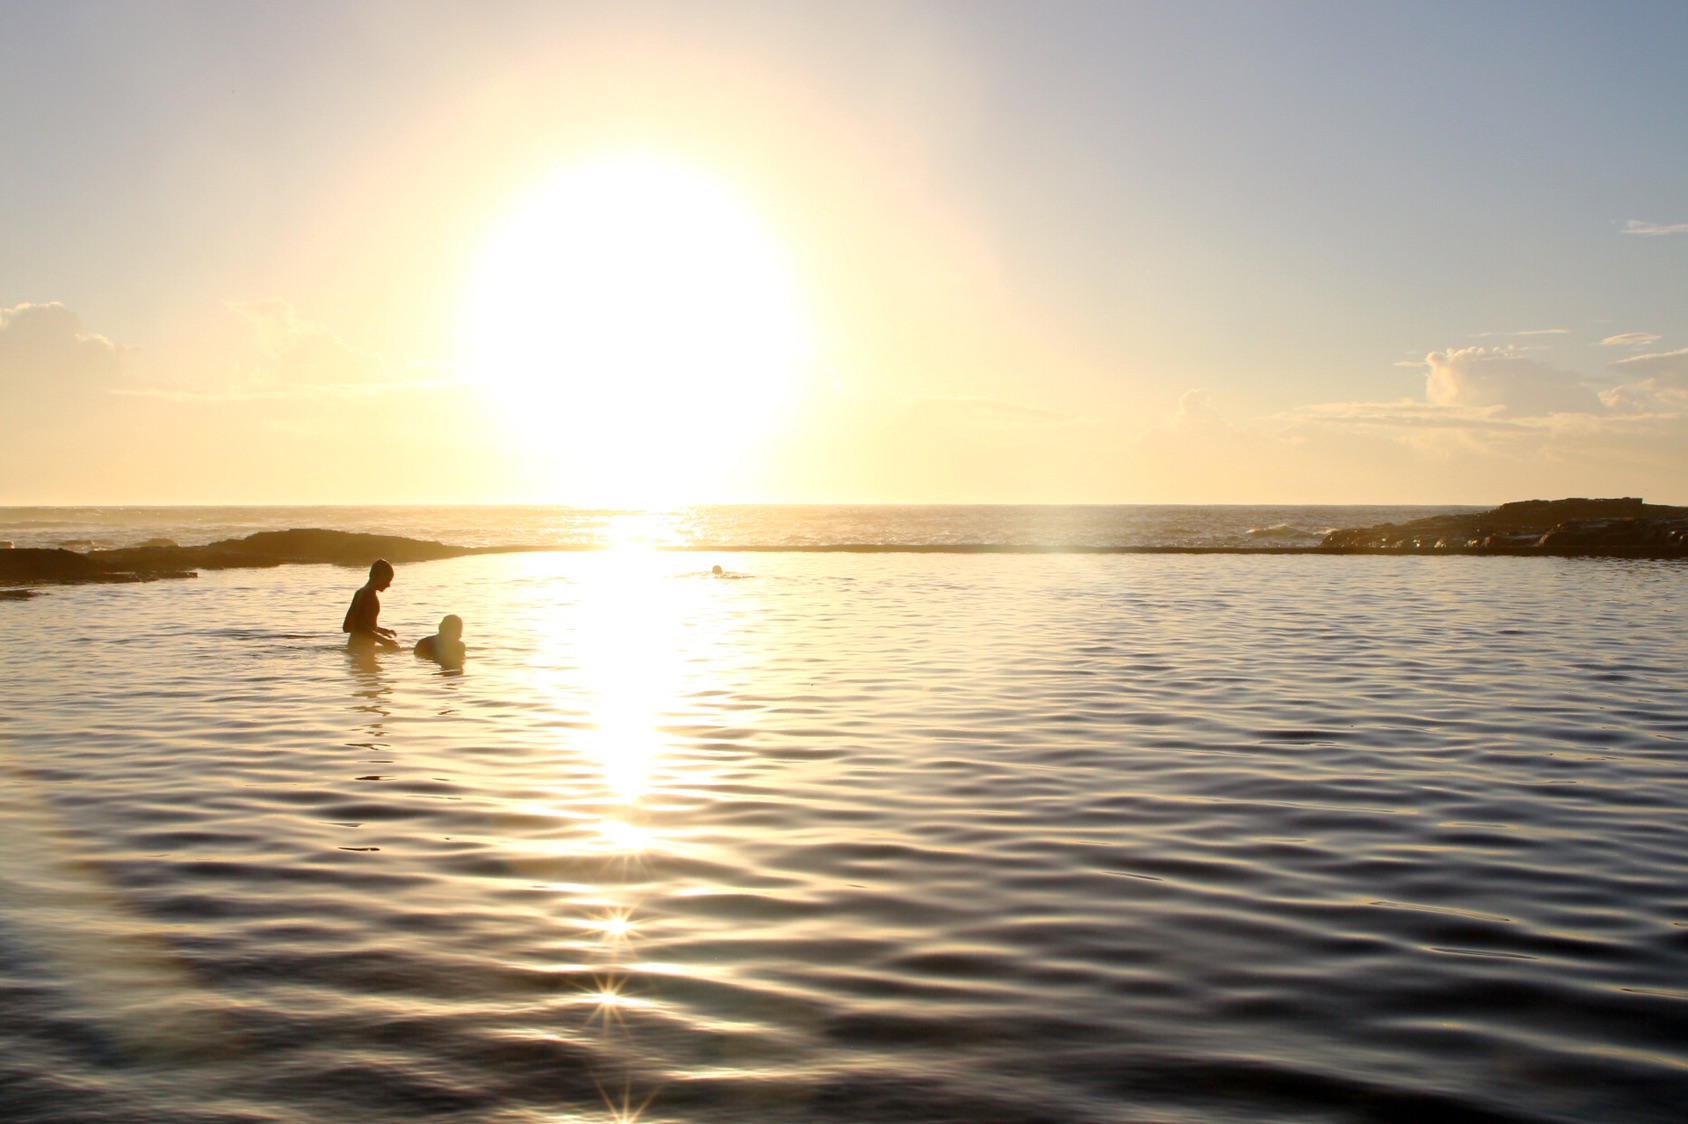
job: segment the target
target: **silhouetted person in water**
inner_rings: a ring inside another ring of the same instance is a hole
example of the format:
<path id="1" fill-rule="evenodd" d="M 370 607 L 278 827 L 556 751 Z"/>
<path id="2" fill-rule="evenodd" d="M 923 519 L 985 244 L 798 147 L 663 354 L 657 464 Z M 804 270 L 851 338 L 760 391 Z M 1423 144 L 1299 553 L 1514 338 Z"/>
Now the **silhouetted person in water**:
<path id="1" fill-rule="evenodd" d="M 433 660 L 446 668 L 460 668 L 466 656 L 466 647 L 461 640 L 463 622 L 456 614 L 450 614 L 442 619 L 437 634 L 422 638 L 414 647 L 415 655 Z"/>
<path id="2" fill-rule="evenodd" d="M 368 582 L 355 593 L 343 623 L 343 631 L 349 633 L 348 645 L 365 645 L 378 644 L 384 647 L 397 648 L 396 635 L 392 630 L 380 627 L 378 623 L 380 608 L 378 593 L 390 587 L 395 576 L 392 565 L 384 559 L 378 559 L 371 565 Z"/>

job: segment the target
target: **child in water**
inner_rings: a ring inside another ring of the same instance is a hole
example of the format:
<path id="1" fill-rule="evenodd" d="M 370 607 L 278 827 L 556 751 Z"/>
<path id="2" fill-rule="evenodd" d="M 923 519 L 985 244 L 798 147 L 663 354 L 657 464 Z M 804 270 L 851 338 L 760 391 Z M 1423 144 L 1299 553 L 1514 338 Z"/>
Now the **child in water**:
<path id="1" fill-rule="evenodd" d="M 394 649 L 398 648 L 395 632 L 377 625 L 380 608 L 378 593 L 390 587 L 394 577 L 393 565 L 383 559 L 378 559 L 371 565 L 368 582 L 355 593 L 343 622 L 343 631 L 350 634 L 347 644 L 355 646 L 377 645 Z"/>
<path id="2" fill-rule="evenodd" d="M 466 656 L 466 647 L 461 640 L 463 624 L 462 619 L 453 613 L 442 618 L 437 634 L 423 638 L 415 644 L 414 652 L 417 656 L 434 660 L 443 666 L 450 668 L 461 668 Z"/>

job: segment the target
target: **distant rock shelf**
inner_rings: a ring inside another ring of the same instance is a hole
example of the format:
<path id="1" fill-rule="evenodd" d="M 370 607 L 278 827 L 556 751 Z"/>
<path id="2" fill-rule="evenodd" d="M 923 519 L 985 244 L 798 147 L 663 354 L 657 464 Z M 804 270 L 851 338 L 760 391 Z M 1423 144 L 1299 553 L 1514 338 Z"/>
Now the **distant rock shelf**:
<path id="1" fill-rule="evenodd" d="M 273 567 L 290 563 L 325 563 L 364 568 L 378 556 L 402 564 L 479 554 L 522 552 L 541 548 L 524 546 L 464 547 L 402 537 L 317 529 L 296 529 L 258 533 L 239 539 L 223 540 L 201 546 L 182 547 L 157 539 L 138 547 L 80 552 L 59 548 L 17 548 L 0 550 L 0 586 L 24 586 L 151 581 L 197 577 L 200 570 Z M 21 599 L 18 590 L 10 590 L 6 599 Z"/>
<path id="2" fill-rule="evenodd" d="M 1512 502 L 1483 513 L 1435 516 L 1403 523 L 1333 531 L 1326 535 L 1317 549 L 1324 553 L 1455 554 L 1523 556 L 1643 558 L 1688 558 L 1688 507 L 1652 505 L 1633 497 L 1604 499 L 1576 498 Z"/>

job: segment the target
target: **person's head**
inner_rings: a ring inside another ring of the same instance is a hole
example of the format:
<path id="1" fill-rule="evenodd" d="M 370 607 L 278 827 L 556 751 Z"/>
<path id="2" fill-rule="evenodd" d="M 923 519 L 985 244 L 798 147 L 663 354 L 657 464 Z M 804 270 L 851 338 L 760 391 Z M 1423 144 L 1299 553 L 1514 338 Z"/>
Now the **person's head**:
<path id="1" fill-rule="evenodd" d="M 384 559 L 377 559 L 371 566 L 369 573 L 369 583 L 380 591 L 390 587 L 394 577 L 394 570 L 391 564 Z"/>
<path id="2" fill-rule="evenodd" d="M 460 617 L 454 614 L 450 614 L 441 619 L 438 632 L 441 638 L 450 641 L 454 641 L 460 639 L 463 627 L 463 623 Z"/>

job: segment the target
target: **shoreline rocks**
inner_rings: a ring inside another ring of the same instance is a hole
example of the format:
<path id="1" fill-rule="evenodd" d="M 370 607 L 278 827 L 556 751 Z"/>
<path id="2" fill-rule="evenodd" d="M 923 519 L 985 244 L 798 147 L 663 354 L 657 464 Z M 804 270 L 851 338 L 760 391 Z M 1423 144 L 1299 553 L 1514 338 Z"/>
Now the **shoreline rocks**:
<path id="1" fill-rule="evenodd" d="M 534 547 L 462 547 L 406 537 L 315 529 L 255 533 L 242 539 L 223 540 L 201 546 L 183 547 L 158 539 L 137 547 L 79 552 L 61 548 L 14 548 L 0 552 L 0 586 L 16 586 L 140 582 L 197 577 L 200 570 L 273 567 L 293 563 L 324 563 L 363 568 L 378 556 L 402 564 L 485 553 L 520 552 Z"/>
<path id="2" fill-rule="evenodd" d="M 1432 517 L 1403 523 L 1333 531 L 1325 536 L 1317 549 L 1329 553 L 1382 553 L 1641 558 L 1688 558 L 1688 507 L 1647 504 L 1638 497 L 1601 499 L 1528 500 L 1504 504 L 1487 512 Z"/>
<path id="3" fill-rule="evenodd" d="M 13 548 L 0 552 L 0 586 L 31 586 L 43 584 L 73 584 L 147 582 L 166 579 L 198 577 L 196 572 L 171 566 L 161 566 L 137 568 L 108 566 L 88 555 L 61 548 Z M 9 588 L 6 592 L 7 599 L 22 600 L 28 595 Z"/>
<path id="4" fill-rule="evenodd" d="M 1437 516 L 1401 523 L 1332 531 L 1317 545 L 1246 548 L 1098 547 L 1072 550 L 1083 553 L 1383 554 L 1446 554 L 1677 559 L 1688 558 L 1688 507 L 1651 505 L 1636 497 L 1604 499 L 1529 500 L 1505 504 L 1486 512 Z M 590 547 L 526 546 L 464 547 L 406 537 L 316 529 L 265 532 L 188 548 L 157 539 L 136 547 L 81 552 L 60 548 L 13 548 L 0 550 L 0 586 L 5 600 L 25 600 L 32 592 L 18 587 L 65 584 L 146 582 L 197 577 L 200 570 L 276 567 L 285 564 L 331 564 L 362 569 L 379 556 L 403 564 L 482 554 L 585 549 Z M 861 546 L 861 550 L 976 553 L 1035 553 L 1047 548 L 975 544 L 968 546 Z M 800 550 L 804 547 L 720 547 L 724 550 Z"/>

